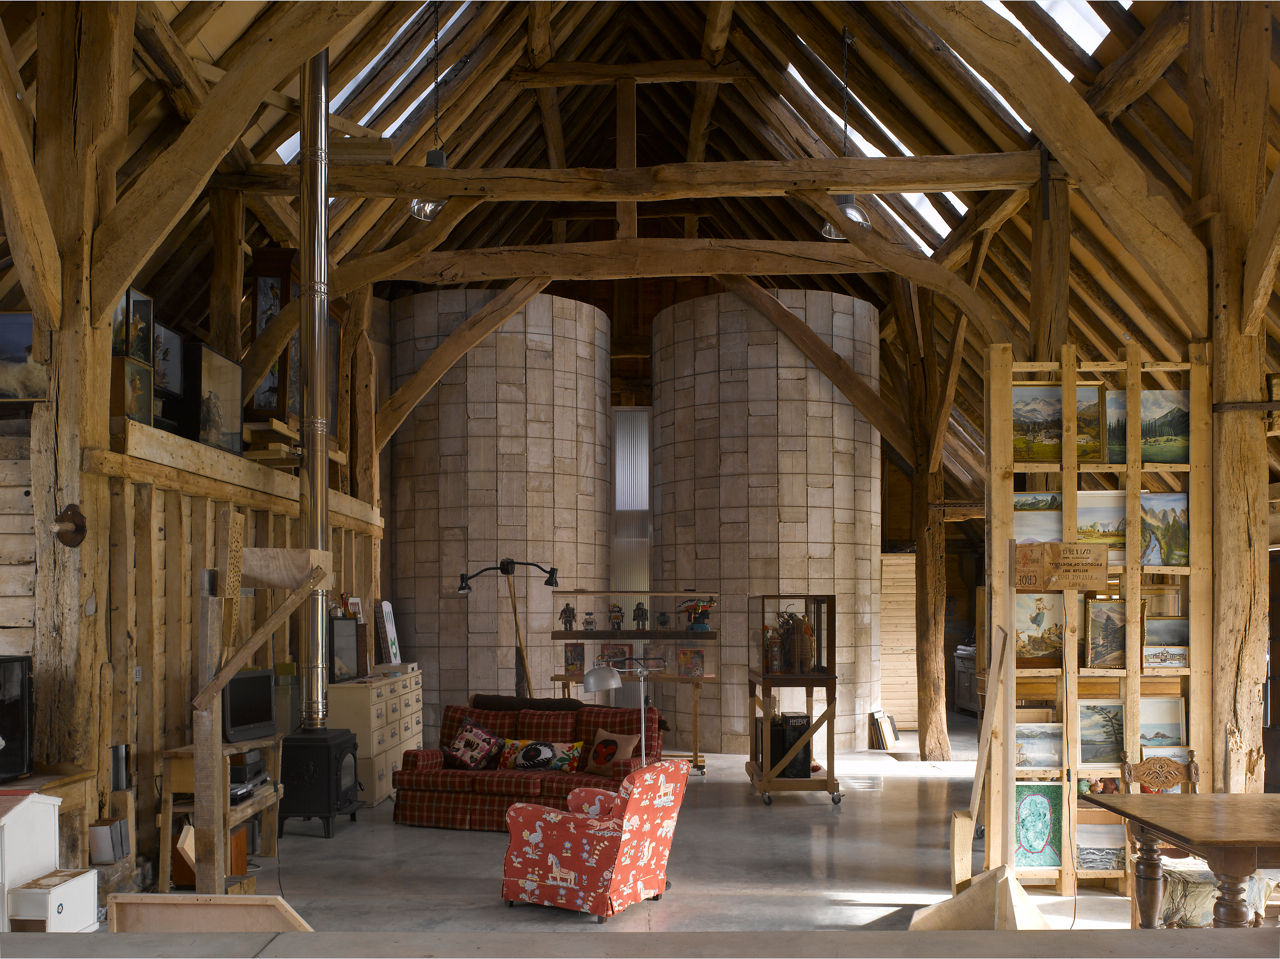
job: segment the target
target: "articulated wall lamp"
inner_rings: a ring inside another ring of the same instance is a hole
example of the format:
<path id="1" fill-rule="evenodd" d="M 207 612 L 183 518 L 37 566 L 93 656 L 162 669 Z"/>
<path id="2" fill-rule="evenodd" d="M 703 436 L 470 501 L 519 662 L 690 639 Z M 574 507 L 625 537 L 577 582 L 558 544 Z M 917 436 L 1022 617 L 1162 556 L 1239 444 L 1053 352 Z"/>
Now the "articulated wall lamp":
<path id="1" fill-rule="evenodd" d="M 465 596 L 471 593 L 470 580 L 494 570 L 506 577 L 512 613 L 515 626 L 519 657 L 517 661 L 516 695 L 532 696 L 529 676 L 530 672 L 521 624 L 517 608 L 514 584 L 514 575 L 516 566 L 534 567 L 547 574 L 543 584 L 553 588 L 559 587 L 556 567 L 547 568 L 537 563 L 503 558 L 498 565 L 486 567 L 472 574 L 461 573 L 458 593 Z"/>

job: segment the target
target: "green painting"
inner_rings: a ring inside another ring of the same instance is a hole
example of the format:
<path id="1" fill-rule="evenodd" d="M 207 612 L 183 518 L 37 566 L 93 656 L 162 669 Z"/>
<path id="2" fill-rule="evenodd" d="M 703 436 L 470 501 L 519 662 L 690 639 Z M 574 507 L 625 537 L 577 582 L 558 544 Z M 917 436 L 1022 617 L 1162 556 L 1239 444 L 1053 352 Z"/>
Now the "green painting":
<path id="1" fill-rule="evenodd" d="M 1015 788 L 1015 843 L 1014 866 L 1026 868 L 1061 866 L 1063 796 L 1061 783 L 1055 782 L 1018 783 Z"/>

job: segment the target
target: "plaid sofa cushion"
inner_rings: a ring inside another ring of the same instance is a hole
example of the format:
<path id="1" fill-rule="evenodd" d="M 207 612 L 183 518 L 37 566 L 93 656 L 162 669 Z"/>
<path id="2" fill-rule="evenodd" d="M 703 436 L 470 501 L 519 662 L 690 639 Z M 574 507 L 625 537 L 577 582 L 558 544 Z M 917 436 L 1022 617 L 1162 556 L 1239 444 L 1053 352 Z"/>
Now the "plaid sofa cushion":
<path id="1" fill-rule="evenodd" d="M 640 735 L 640 714 L 638 709 L 597 706 L 587 706 L 576 713 L 577 724 L 576 738 L 588 743 L 594 743 L 598 731 L 602 728 L 616 734 Z M 658 728 L 659 712 L 656 707 L 651 706 L 646 710 L 645 737 L 649 763 L 661 760 L 661 736 Z M 639 756 L 638 742 L 632 755 Z M 619 779 L 626 773 L 619 773 Z"/>
<path id="2" fill-rule="evenodd" d="M 569 711 L 548 711 L 527 709 L 519 711 L 517 722 L 517 735 L 505 737 L 556 743 L 574 742 L 577 713 Z"/>
<path id="3" fill-rule="evenodd" d="M 478 794 L 505 796 L 514 799 L 536 798 L 542 796 L 542 784 L 545 777 L 562 774 L 540 771 L 527 772 L 518 770 L 497 769 L 473 771 L 467 774 L 471 783 L 471 791 Z"/>
<path id="4" fill-rule="evenodd" d="M 432 769 L 408 768 L 393 772 L 392 779 L 393 786 L 397 789 L 441 791 L 454 792 L 463 794 L 472 792 L 472 772 L 462 769 Z"/>

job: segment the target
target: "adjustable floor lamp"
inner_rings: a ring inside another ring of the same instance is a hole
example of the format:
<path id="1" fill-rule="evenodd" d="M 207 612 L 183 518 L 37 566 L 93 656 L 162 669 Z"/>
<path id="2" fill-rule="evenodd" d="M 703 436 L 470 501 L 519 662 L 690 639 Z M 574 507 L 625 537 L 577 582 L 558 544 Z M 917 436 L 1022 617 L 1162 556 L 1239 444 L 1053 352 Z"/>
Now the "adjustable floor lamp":
<path id="1" fill-rule="evenodd" d="M 518 662 L 516 685 L 516 694 L 531 697 L 530 673 L 523 633 L 517 607 L 514 583 L 515 566 L 528 566 L 536 568 L 547 574 L 544 585 L 554 588 L 559 586 L 556 567 L 547 568 L 538 563 L 522 561 L 505 558 L 497 565 L 484 568 L 472 574 L 461 573 L 458 594 L 469 595 L 471 591 L 470 580 L 490 571 L 496 570 L 506 577 L 512 613 L 515 626 L 519 657 Z"/>
<path id="2" fill-rule="evenodd" d="M 622 684 L 621 673 L 634 673 L 639 677 L 641 706 L 640 741 L 642 765 L 647 764 L 647 752 L 645 738 L 645 730 L 647 723 L 647 708 L 645 696 L 645 678 L 652 673 L 662 672 L 666 667 L 666 660 L 662 657 L 613 657 L 608 659 L 598 659 L 592 669 L 586 673 L 583 679 L 584 690 L 588 693 L 593 693 L 620 688 Z"/>

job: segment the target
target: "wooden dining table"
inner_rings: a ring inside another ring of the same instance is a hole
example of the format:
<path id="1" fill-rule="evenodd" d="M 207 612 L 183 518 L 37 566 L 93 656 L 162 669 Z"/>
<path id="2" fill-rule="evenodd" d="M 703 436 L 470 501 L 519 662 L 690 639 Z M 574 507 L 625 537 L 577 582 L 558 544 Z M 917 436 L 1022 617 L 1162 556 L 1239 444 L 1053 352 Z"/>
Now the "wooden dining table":
<path id="1" fill-rule="evenodd" d="M 1089 794 L 1080 796 L 1081 800 L 1116 813 L 1127 820 L 1139 850 L 1135 870 L 1135 891 L 1141 928 L 1157 928 L 1165 881 L 1158 846 L 1171 845 L 1204 859 L 1217 882 L 1218 892 L 1213 911 L 1215 927 L 1245 927 L 1253 920 L 1245 901 L 1248 877 L 1259 868 L 1280 868 L 1280 795 L 1227 793 L 1195 794 L 1172 793 L 1164 794 Z"/>

